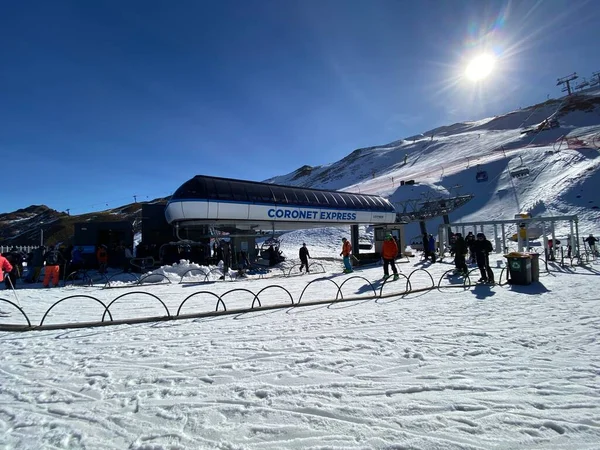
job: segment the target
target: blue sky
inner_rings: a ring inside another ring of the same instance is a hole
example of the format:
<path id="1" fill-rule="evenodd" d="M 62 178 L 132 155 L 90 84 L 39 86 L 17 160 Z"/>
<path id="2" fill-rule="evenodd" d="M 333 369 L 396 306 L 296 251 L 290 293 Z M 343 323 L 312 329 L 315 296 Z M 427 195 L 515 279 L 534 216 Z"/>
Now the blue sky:
<path id="1" fill-rule="evenodd" d="M 0 213 L 39 203 L 78 214 L 123 204 L 168 195 L 192 175 L 203 174 L 260 181 L 304 166 L 333 163 L 357 148 L 382 144 L 432 129 L 437 126 L 499 114 L 561 95 L 555 79 L 575 71 L 583 77 L 600 70 L 599 45 L 600 2 L 572 0 L 525 1 L 445 0 L 365 0 L 75 1 L 33 1 L 3 2 L 0 18 L 0 145 L 4 194 L 0 203 Z M 498 58 L 492 75 L 480 82 L 467 81 L 462 74 L 470 58 L 485 51 Z"/>

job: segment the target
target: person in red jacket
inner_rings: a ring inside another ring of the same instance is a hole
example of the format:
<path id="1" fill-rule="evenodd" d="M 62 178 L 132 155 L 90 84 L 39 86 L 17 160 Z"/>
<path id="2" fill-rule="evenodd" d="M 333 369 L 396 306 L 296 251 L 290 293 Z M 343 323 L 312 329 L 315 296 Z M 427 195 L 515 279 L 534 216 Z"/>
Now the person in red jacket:
<path id="1" fill-rule="evenodd" d="M 4 281 L 4 272 L 8 273 L 12 271 L 13 267 L 10 263 L 5 257 L 0 254 L 0 282 Z"/>
<path id="2" fill-rule="evenodd" d="M 394 280 L 398 280 L 399 278 L 398 272 L 395 263 L 395 259 L 398 254 L 398 248 L 397 244 L 392 235 L 388 233 L 386 236 L 382 246 L 382 253 L 384 276 L 384 280 L 389 277 L 389 266 L 391 265 L 394 276 Z"/>

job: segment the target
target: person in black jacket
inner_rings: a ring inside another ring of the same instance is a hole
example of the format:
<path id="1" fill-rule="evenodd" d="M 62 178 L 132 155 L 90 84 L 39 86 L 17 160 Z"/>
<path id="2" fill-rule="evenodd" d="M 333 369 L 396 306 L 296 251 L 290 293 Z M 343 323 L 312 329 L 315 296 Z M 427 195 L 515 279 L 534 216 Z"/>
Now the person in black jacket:
<path id="1" fill-rule="evenodd" d="M 301 261 L 300 272 L 302 272 L 303 267 L 306 267 L 306 272 L 309 273 L 310 271 L 309 272 L 308 258 L 310 258 L 310 256 L 307 246 L 306 248 L 306 243 L 303 243 L 301 248 L 299 250 L 299 257 Z"/>
<path id="2" fill-rule="evenodd" d="M 481 279 L 477 281 L 480 282 L 494 284 L 494 275 L 489 263 L 489 255 L 493 250 L 491 242 L 487 239 L 483 233 L 478 233 L 475 241 L 473 245 L 476 261 L 481 273 Z"/>
<path id="3" fill-rule="evenodd" d="M 594 255 L 597 255 L 598 253 L 596 249 L 596 242 L 599 240 L 593 236 L 594 235 L 590 233 L 588 237 L 585 240 L 584 238 L 584 242 L 586 242 L 589 247 L 591 251 Z"/>
<path id="4" fill-rule="evenodd" d="M 469 250 L 466 242 L 461 233 L 456 233 L 454 237 L 454 244 L 455 264 L 456 268 L 455 273 L 465 276 L 468 274 L 468 268 L 466 262 L 466 256 Z"/>
<path id="5" fill-rule="evenodd" d="M 475 237 L 472 232 L 469 232 L 465 239 L 468 250 L 469 256 L 469 263 L 474 263 L 475 261 L 474 245 L 476 241 Z"/>

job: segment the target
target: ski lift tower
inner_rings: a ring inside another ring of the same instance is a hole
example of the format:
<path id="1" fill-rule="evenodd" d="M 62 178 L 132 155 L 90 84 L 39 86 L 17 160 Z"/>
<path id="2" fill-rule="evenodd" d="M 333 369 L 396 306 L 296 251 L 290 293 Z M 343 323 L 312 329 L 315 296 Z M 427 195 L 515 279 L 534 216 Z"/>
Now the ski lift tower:
<path id="1" fill-rule="evenodd" d="M 557 79 L 557 86 L 559 86 L 565 84 L 565 86 L 560 90 L 563 92 L 567 92 L 569 96 L 572 94 L 571 86 L 570 83 L 579 77 L 578 76 L 575 71 L 573 74 L 560 78 Z"/>
<path id="2" fill-rule="evenodd" d="M 462 206 L 474 198 L 474 194 L 468 194 L 460 195 L 457 190 L 462 186 L 458 185 L 453 187 L 456 191 L 452 196 L 445 196 L 429 192 L 430 193 L 423 194 L 423 198 L 419 199 L 410 199 L 394 203 L 397 212 L 397 220 L 409 223 L 412 222 L 419 222 L 421 233 L 423 234 L 427 233 L 426 224 L 426 220 L 436 217 L 443 217 L 444 224 L 450 224 L 449 213 Z"/>

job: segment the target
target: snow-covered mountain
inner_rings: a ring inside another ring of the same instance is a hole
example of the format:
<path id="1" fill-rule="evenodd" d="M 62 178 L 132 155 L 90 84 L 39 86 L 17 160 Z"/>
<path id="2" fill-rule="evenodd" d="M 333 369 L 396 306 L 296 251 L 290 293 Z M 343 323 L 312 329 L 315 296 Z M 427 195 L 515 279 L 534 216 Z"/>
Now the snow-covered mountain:
<path id="1" fill-rule="evenodd" d="M 342 190 L 382 195 L 399 205 L 410 198 L 415 200 L 471 193 L 475 195 L 473 200 L 451 214 L 451 221 L 510 219 L 518 212 L 530 212 L 534 216 L 577 214 L 580 219 L 580 230 L 584 232 L 593 231 L 600 217 L 600 201 L 595 194 L 600 184 L 600 90 L 552 100 L 503 115 L 472 122 L 464 122 L 438 128 L 385 145 L 357 149 L 338 162 L 316 167 L 304 166 L 289 174 L 271 178 L 266 181 L 279 184 Z M 482 183 L 477 180 L 477 173 L 484 174 L 489 178 Z M 415 185 L 400 185 L 405 180 L 415 180 Z M 517 171 L 524 173 L 529 172 L 528 176 L 513 177 Z"/>
<path id="2" fill-rule="evenodd" d="M 536 216 L 576 214 L 580 217 L 580 233 L 594 232 L 600 218 L 599 201 L 595 194 L 600 187 L 600 90 L 590 90 L 584 93 L 556 99 L 496 117 L 440 127 L 384 145 L 357 149 L 339 161 L 317 167 L 304 166 L 286 175 L 276 176 L 265 181 L 279 184 L 350 191 L 382 195 L 389 198 L 401 210 L 404 201 L 411 200 L 424 201 L 428 199 L 463 194 L 475 194 L 473 199 L 450 215 L 452 222 L 500 219 L 512 219 L 517 212 L 529 212 Z M 0 245 L 31 245 L 38 242 L 40 223 L 49 224 L 44 231 L 49 241 L 66 241 L 72 233 L 73 223 L 90 220 L 129 220 L 139 215 L 140 204 L 130 204 L 114 209 L 77 216 L 71 216 L 41 207 L 31 207 L 8 214 L 0 214 Z M 529 171 L 529 176 L 516 178 L 510 175 L 516 170 Z M 417 224 L 408 226 L 407 234 L 418 234 Z M 428 221 L 429 231 L 435 231 L 439 220 Z M 485 172 L 488 180 L 478 183 L 476 176 Z M 414 180 L 415 184 L 401 185 L 405 180 Z M 559 228 L 556 232 L 566 234 L 568 230 Z"/>

